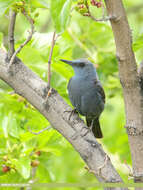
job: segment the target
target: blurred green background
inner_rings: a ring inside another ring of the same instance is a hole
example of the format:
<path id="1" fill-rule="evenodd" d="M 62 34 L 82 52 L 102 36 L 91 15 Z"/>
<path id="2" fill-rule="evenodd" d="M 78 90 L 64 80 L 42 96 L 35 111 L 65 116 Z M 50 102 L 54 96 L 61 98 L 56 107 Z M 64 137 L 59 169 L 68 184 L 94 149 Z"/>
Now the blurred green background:
<path id="1" fill-rule="evenodd" d="M 73 70 L 67 65 L 59 61 L 60 58 L 67 59 L 88 58 L 96 65 L 98 74 L 106 94 L 106 104 L 105 109 L 100 119 L 101 124 L 104 137 L 100 142 L 105 150 L 111 158 L 111 160 L 125 182 L 132 182 L 132 180 L 128 179 L 130 171 L 128 168 L 131 164 L 131 159 L 126 131 L 124 127 L 125 125 L 125 114 L 123 96 L 118 74 L 118 67 L 116 57 L 116 50 L 112 30 L 109 22 L 102 22 L 98 23 L 78 13 L 73 7 L 76 5 L 77 1 L 61 0 L 62 1 L 38 0 L 28 1 L 30 8 L 31 14 L 35 21 L 35 32 L 32 39 L 22 50 L 18 55 L 21 60 L 44 80 L 47 81 L 47 64 L 49 55 L 52 36 L 55 29 L 58 35 L 52 58 L 52 77 L 51 86 L 56 89 L 66 102 L 70 104 L 67 93 L 67 85 L 68 81 L 73 74 Z M 46 119 L 22 97 L 12 93 L 12 89 L 4 82 L 0 80 L 0 174 L 0 183 L 22 183 L 29 182 L 32 178 L 36 183 L 57 182 L 68 182 L 93 183 L 97 182 L 96 178 L 84 168 L 85 164 L 81 159 L 79 155 L 67 141 L 67 140 L 54 130 L 50 129 L 38 135 L 33 134 L 28 130 L 28 126 L 33 132 L 37 132 L 50 125 Z M 123 1 L 127 14 L 132 33 L 133 43 L 133 48 L 136 55 L 137 63 L 141 62 L 143 58 L 143 26 L 142 24 L 143 16 L 142 12 L 143 4 L 142 0 L 132 1 L 128 0 Z M 0 0 L 0 47 L 8 49 L 8 25 L 9 21 L 8 14 L 8 8 L 15 2 L 21 1 Z M 16 22 L 15 35 L 15 47 L 17 48 L 27 37 L 30 26 L 23 14 L 18 13 Z M 101 9 L 95 7 L 91 7 L 91 11 L 95 17 L 100 18 L 102 13 Z M 67 188 L 57 188 L 60 189 L 72 189 L 76 190 L 95 189 L 95 188 Z M 9 172 L 3 172 L 3 166 L 7 166 L 11 168 Z M 30 163 L 35 161 L 38 163 L 34 170 Z M 65 6 L 66 10 L 61 14 L 62 7 Z M 34 176 L 30 173 L 35 170 Z M 72 8 L 71 12 L 68 11 Z"/>

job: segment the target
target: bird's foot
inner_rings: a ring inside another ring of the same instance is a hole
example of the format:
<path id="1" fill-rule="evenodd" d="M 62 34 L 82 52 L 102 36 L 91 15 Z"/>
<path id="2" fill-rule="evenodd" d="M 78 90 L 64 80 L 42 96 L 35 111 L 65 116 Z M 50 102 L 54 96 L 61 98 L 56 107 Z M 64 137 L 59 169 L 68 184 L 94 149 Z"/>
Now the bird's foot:
<path id="1" fill-rule="evenodd" d="M 90 126 L 88 127 L 82 127 L 82 131 L 84 129 L 86 129 L 86 131 L 82 136 L 82 137 L 87 135 L 88 133 L 92 132 L 93 126 L 93 119 L 92 122 Z"/>
<path id="2" fill-rule="evenodd" d="M 68 120 L 70 120 L 72 115 L 74 114 L 78 114 L 77 110 L 76 109 L 75 107 L 73 110 L 66 110 L 63 112 L 70 112 L 70 114 Z"/>

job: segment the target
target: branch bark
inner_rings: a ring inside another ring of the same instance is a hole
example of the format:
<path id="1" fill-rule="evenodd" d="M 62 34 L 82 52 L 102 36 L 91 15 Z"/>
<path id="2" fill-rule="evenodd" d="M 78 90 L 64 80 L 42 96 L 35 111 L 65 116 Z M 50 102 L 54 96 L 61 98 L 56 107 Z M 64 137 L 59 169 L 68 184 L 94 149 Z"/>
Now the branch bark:
<path id="1" fill-rule="evenodd" d="M 14 53 L 15 52 L 14 43 L 14 33 L 16 18 L 16 12 L 15 12 L 12 10 L 11 9 L 9 15 L 10 19 L 8 31 L 8 43 L 9 47 L 8 58 L 10 59 Z"/>
<path id="2" fill-rule="evenodd" d="M 143 96 L 141 95 L 141 91 L 137 68 L 135 57 L 132 48 L 132 39 L 131 32 L 126 15 L 122 2 L 122 0 L 105 0 L 105 2 L 107 9 L 108 15 L 113 19 L 110 19 L 111 24 L 115 40 L 116 46 L 116 52 L 119 66 L 119 70 L 120 80 L 122 85 L 125 104 L 126 120 L 126 126 L 129 140 L 132 158 L 133 170 L 134 178 L 135 182 L 143 182 L 143 166 L 142 162 L 143 154 L 143 119 L 142 115 L 143 111 Z"/>
<path id="3" fill-rule="evenodd" d="M 17 54 L 21 51 L 21 50 L 31 39 L 33 35 L 34 31 L 34 22 L 32 18 L 25 12 L 23 12 L 23 13 L 29 22 L 31 26 L 31 31 L 30 31 L 28 36 L 26 40 L 25 40 L 23 44 L 21 44 L 19 48 L 15 50 L 17 51 L 13 52 L 13 54 L 11 54 L 11 58 L 9 64 L 8 68 L 9 67 L 10 68 L 12 64 L 13 64 Z M 14 43 L 14 41 L 12 42 Z M 12 45 L 14 46 L 14 44 Z M 10 22 L 11 24 L 11 21 Z"/>
<path id="4" fill-rule="evenodd" d="M 138 71 L 140 83 L 142 95 L 143 95 L 143 61 L 142 61 L 139 66 Z"/>
<path id="5" fill-rule="evenodd" d="M 16 93 L 22 96 L 28 100 L 39 112 L 45 116 L 54 128 L 62 134 L 73 146 L 77 151 L 88 166 L 89 170 L 92 171 L 97 178 L 101 182 L 122 182 L 121 178 L 113 166 L 108 156 L 106 154 L 103 150 L 101 145 L 97 142 L 93 135 L 88 129 L 82 120 L 78 116 L 77 114 L 72 115 L 71 120 L 68 120 L 70 112 L 64 112 L 71 109 L 63 100 L 58 93 L 54 90 L 45 103 L 45 99 L 48 91 L 47 87 L 47 83 L 43 81 L 33 72 L 28 68 L 17 58 L 15 64 L 12 64 L 11 69 L 13 74 L 11 75 L 8 71 L 7 67 L 9 63 L 8 64 L 7 53 L 0 49 L 0 78 L 12 87 Z M 127 188 L 120 188 L 111 188 L 116 190 L 123 189 L 125 190 Z M 98 167 L 103 166 L 100 171 L 98 174 Z M 109 159 L 106 159 L 106 164 L 105 162 L 105 158 Z"/>

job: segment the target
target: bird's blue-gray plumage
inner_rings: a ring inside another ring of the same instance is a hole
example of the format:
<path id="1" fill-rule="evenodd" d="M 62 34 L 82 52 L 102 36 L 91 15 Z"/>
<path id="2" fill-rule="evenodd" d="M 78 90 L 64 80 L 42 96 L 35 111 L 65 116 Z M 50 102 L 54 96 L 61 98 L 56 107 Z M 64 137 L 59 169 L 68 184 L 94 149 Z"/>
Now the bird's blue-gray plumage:
<path id="1" fill-rule="evenodd" d="M 93 64 L 89 61 L 85 59 L 81 59 L 72 61 L 64 60 L 60 60 L 72 66 L 74 70 L 75 75 L 71 78 L 68 85 L 68 89 L 69 97 L 70 99 L 72 104 L 75 108 L 81 115 L 86 116 L 87 125 L 90 127 L 92 124 L 92 130 L 95 136 L 95 137 L 100 138 L 102 137 L 102 133 L 100 127 L 99 121 L 99 117 L 103 110 L 104 109 L 105 97 L 104 91 L 98 78 L 97 74 L 96 69 Z"/>

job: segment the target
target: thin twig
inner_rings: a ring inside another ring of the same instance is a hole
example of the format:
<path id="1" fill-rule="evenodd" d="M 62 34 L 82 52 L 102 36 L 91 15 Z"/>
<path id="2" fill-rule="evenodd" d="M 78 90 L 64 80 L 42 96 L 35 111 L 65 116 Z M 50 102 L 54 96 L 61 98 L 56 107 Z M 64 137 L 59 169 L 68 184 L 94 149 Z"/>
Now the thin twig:
<path id="1" fill-rule="evenodd" d="M 48 71 L 47 75 L 48 81 L 48 86 L 50 89 L 51 75 L 51 61 L 54 47 L 56 40 L 56 32 L 54 31 L 52 40 L 51 44 L 50 55 L 49 53 L 48 67 Z"/>
<path id="2" fill-rule="evenodd" d="M 21 50 L 31 39 L 34 32 L 34 22 L 32 18 L 25 12 L 23 12 L 23 13 L 31 25 L 31 31 L 29 32 L 29 36 L 28 37 L 23 44 L 21 44 L 19 48 L 15 51 L 10 60 L 9 65 L 9 69 L 10 67 L 13 63 L 17 54 L 21 51 Z"/>
<path id="3" fill-rule="evenodd" d="M 87 16 L 89 17 L 96 22 L 102 22 L 103 21 L 104 22 L 110 20 L 111 18 L 107 16 L 106 18 L 105 15 L 105 8 L 103 3 L 101 1 L 102 5 L 101 3 L 102 11 L 102 18 L 100 18 L 98 19 L 93 16 L 90 11 L 88 3 L 86 3 L 86 7 L 88 11 Z M 85 16 L 86 16 L 86 15 L 85 14 Z"/>
<path id="4" fill-rule="evenodd" d="M 28 127 L 28 131 L 33 134 L 36 135 L 38 135 L 47 130 L 52 128 L 53 127 L 49 126 L 43 129 L 38 132 L 34 132 L 29 128 L 31 127 Z"/>
<path id="5" fill-rule="evenodd" d="M 10 9 L 9 16 L 10 21 L 9 21 L 8 36 L 8 47 L 9 45 L 8 58 L 10 59 L 14 53 L 15 52 L 14 43 L 14 33 L 16 18 L 16 12 L 14 12 L 14 11 Z"/>
<path id="6" fill-rule="evenodd" d="M 109 16 L 102 18 L 96 19 L 98 18 L 96 18 L 90 14 L 89 17 L 93 20 L 97 22 L 102 22 L 103 20 L 103 22 L 107 21 L 111 19 L 111 17 Z"/>

